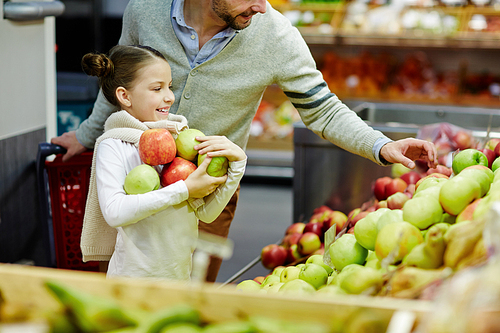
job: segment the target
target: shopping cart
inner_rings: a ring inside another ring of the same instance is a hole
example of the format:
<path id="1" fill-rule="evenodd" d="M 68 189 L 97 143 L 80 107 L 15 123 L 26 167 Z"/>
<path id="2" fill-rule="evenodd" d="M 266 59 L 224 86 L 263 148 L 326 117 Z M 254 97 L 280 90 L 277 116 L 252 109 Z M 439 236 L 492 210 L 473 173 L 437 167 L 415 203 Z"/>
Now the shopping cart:
<path id="1" fill-rule="evenodd" d="M 67 162 L 62 162 L 62 154 L 66 151 L 62 147 L 48 143 L 40 143 L 38 148 L 37 161 L 37 174 L 39 201 L 42 223 L 46 224 L 43 229 L 43 235 L 44 247 L 50 260 L 49 266 L 66 269 L 93 271 L 99 271 L 99 262 L 83 262 L 80 247 L 80 239 L 88 190 L 93 152 L 87 152 L 73 157 Z M 48 161 L 46 157 L 56 154 L 55 160 Z"/>

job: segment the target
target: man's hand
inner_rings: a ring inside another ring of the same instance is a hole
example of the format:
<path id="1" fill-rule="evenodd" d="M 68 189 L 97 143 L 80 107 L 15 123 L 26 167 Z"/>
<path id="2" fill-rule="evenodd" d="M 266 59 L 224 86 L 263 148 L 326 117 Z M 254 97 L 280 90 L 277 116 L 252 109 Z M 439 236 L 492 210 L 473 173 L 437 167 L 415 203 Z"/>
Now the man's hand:
<path id="1" fill-rule="evenodd" d="M 51 139 L 51 143 L 61 146 L 68 151 L 63 155 L 62 162 L 66 162 L 72 157 L 80 154 L 86 151 L 87 148 L 80 144 L 77 139 L 75 131 L 70 131 L 72 132 L 67 132 L 62 134 L 61 136 L 57 137 Z"/>
<path id="2" fill-rule="evenodd" d="M 427 161 L 429 168 L 433 168 L 437 166 L 437 151 L 433 143 L 428 141 L 411 138 L 386 143 L 381 149 L 380 154 L 387 162 L 394 163 L 400 163 L 411 169 L 415 168 L 415 163 L 412 161 L 419 160 Z"/>

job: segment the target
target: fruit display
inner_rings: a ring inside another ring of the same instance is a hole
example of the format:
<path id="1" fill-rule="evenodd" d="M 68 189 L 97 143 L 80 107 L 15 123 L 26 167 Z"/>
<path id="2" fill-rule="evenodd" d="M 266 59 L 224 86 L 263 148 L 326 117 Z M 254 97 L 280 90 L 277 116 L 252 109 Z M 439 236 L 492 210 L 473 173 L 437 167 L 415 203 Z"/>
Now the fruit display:
<path id="1" fill-rule="evenodd" d="M 198 152 L 193 147 L 200 143 L 194 138 L 197 136 L 205 136 L 202 132 L 196 129 L 186 129 L 182 131 L 174 138 L 168 130 L 164 129 L 148 129 L 141 135 L 138 147 L 139 155 L 144 164 L 136 167 L 126 176 L 124 184 L 124 189 L 127 194 L 139 194 L 157 190 L 160 186 L 164 187 L 174 183 L 180 180 L 185 180 L 202 163 L 206 156 L 199 156 Z M 207 167 L 207 173 L 211 176 L 217 177 L 225 175 L 228 169 L 228 161 L 226 157 L 216 157 L 212 159 Z M 155 166 L 161 167 L 160 172 L 153 168 Z"/>
<path id="2" fill-rule="evenodd" d="M 438 123 L 431 132 L 440 134 L 434 136 L 444 145 L 443 131 L 448 128 L 449 146 L 444 152 L 452 157 L 451 166 L 440 165 L 432 170 L 420 163 L 416 169 L 411 170 L 399 164 L 393 165 L 391 175 L 373 180 L 372 198 L 347 214 L 333 210 L 325 206 L 318 207 L 308 222 L 296 222 L 289 226 L 280 244 L 273 244 L 264 248 L 261 253 L 262 264 L 270 271 L 269 275 L 241 282 L 237 288 L 281 293 L 291 290 L 307 293 L 359 294 L 390 297 L 431 299 L 436 295 L 430 290 L 458 272 L 467 268 L 480 266 L 488 262 L 487 247 L 483 236 L 489 212 L 494 202 L 500 199 L 500 174 L 498 170 L 500 147 L 498 139 L 490 139 L 481 149 L 467 131 Z"/>

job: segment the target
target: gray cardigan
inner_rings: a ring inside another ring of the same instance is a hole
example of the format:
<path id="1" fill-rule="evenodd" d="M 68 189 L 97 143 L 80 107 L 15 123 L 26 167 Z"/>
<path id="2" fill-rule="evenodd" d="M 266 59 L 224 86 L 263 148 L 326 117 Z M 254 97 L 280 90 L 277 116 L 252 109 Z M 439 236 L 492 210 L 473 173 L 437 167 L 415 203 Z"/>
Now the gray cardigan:
<path id="1" fill-rule="evenodd" d="M 385 135 L 368 126 L 330 91 L 315 63 L 307 45 L 297 29 L 290 24 L 289 20 L 268 4 L 266 14 L 255 14 L 249 27 L 238 32 L 231 42 L 215 57 L 191 69 L 183 48 L 176 36 L 171 24 L 171 0 L 131 0 L 125 10 L 120 44 L 139 44 L 154 47 L 166 56 L 172 69 L 173 89 L 176 99 L 170 112 L 185 116 L 188 120 L 189 127 L 198 129 L 207 135 L 224 135 L 244 149 L 247 144 L 251 123 L 267 86 L 276 84 L 282 89 L 298 111 L 304 124 L 316 134 L 344 149 L 378 163 L 372 151 L 375 141 Z M 88 148 L 93 147 L 96 138 L 102 134 L 104 121 L 116 108 L 110 105 L 100 93 L 90 117 L 82 123 L 76 133 L 78 140 Z"/>

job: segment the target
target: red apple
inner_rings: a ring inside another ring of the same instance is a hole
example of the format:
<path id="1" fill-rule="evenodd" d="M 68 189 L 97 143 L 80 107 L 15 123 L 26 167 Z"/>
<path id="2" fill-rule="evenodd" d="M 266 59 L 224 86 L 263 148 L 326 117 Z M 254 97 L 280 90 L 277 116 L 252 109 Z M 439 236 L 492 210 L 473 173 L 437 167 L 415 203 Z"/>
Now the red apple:
<path id="1" fill-rule="evenodd" d="M 393 178 L 385 187 L 385 191 L 386 199 L 395 193 L 400 192 L 404 192 L 408 185 L 403 179 L 399 178 Z"/>
<path id="2" fill-rule="evenodd" d="M 289 248 L 291 245 L 296 244 L 302 235 L 302 233 L 290 233 L 292 234 L 287 234 L 283 239 L 282 244 L 285 248 Z"/>
<path id="3" fill-rule="evenodd" d="M 278 266 L 284 265 L 287 257 L 287 252 L 285 248 L 279 245 L 275 244 L 269 244 L 262 249 L 261 254 L 261 261 L 264 267 L 271 270 Z"/>
<path id="4" fill-rule="evenodd" d="M 347 222 L 348 218 L 343 212 L 339 211 L 331 211 L 329 215 L 329 218 L 324 220 L 322 225 L 323 233 L 326 232 L 334 223 L 336 226 L 336 233 L 339 233 Z"/>
<path id="5" fill-rule="evenodd" d="M 305 232 L 299 240 L 297 246 L 298 244 L 298 250 L 301 255 L 304 256 L 311 254 L 317 250 L 320 249 L 322 243 L 321 242 L 320 238 L 316 233 L 312 232 Z"/>
<path id="6" fill-rule="evenodd" d="M 382 200 L 378 202 L 375 208 L 375 210 L 377 210 L 381 208 L 386 208 L 388 207 L 387 198 L 386 200 Z"/>
<path id="7" fill-rule="evenodd" d="M 364 212 L 360 212 L 354 216 L 351 220 L 349 225 L 350 227 L 354 227 L 356 223 L 370 213 L 368 212 L 370 211 L 362 211 Z"/>
<path id="8" fill-rule="evenodd" d="M 373 192 L 377 200 L 384 200 L 387 198 L 385 189 L 386 185 L 392 181 L 392 177 L 384 176 L 386 177 L 381 177 L 376 179 L 373 187 Z"/>
<path id="9" fill-rule="evenodd" d="M 349 234 L 354 234 L 354 227 L 352 227 L 346 232 Z"/>
<path id="10" fill-rule="evenodd" d="M 489 140 L 488 141 L 483 148 L 493 150 L 495 153 L 495 149 L 498 144 L 499 142 L 500 144 L 500 139 L 498 138 L 493 138 Z"/>
<path id="11" fill-rule="evenodd" d="M 471 147 L 472 143 L 472 136 L 467 132 L 460 130 L 453 136 L 452 140 L 455 145 L 456 149 L 464 150 Z"/>
<path id="12" fill-rule="evenodd" d="M 291 225 L 286 229 L 285 234 L 286 235 L 294 233 L 298 233 L 302 234 L 305 227 L 305 223 L 301 222 L 296 222 Z"/>
<path id="13" fill-rule="evenodd" d="M 416 185 L 414 184 L 409 184 L 404 193 L 405 194 L 410 198 L 412 198 L 415 192 Z"/>
<path id="14" fill-rule="evenodd" d="M 482 199 L 483 198 L 477 198 L 468 205 L 458 214 L 456 218 L 455 223 L 457 223 L 465 221 L 472 221 L 473 219 L 473 215 L 474 211 L 479 203 Z"/>
<path id="15" fill-rule="evenodd" d="M 486 156 L 488 160 L 488 167 L 491 168 L 492 164 L 496 157 L 496 153 L 493 150 L 486 148 L 482 149 L 479 150 L 484 153 Z"/>
<path id="16" fill-rule="evenodd" d="M 401 179 L 405 181 L 408 185 L 413 184 L 417 184 L 415 183 L 423 177 L 417 172 L 415 171 L 410 171 L 400 176 Z"/>
<path id="17" fill-rule="evenodd" d="M 263 276 L 258 276 L 254 278 L 253 281 L 258 282 L 256 283 L 262 284 L 262 281 L 266 278 Z"/>
<path id="18" fill-rule="evenodd" d="M 308 224 L 307 222 L 304 228 L 303 233 L 304 234 L 308 232 L 312 232 L 316 234 L 322 239 L 323 236 L 322 223 L 314 222 L 309 222 Z"/>
<path id="19" fill-rule="evenodd" d="M 397 192 L 387 198 L 387 207 L 390 209 L 402 209 L 405 202 L 409 200 L 409 196 L 402 192 Z"/>
<path id="20" fill-rule="evenodd" d="M 175 158 L 177 150 L 174 139 L 170 132 L 166 129 L 148 129 L 142 133 L 139 142 L 138 149 L 140 158 L 144 163 L 152 166 L 168 164 Z"/>
<path id="21" fill-rule="evenodd" d="M 427 175 L 429 175 L 435 173 L 439 173 L 444 175 L 448 177 L 451 176 L 452 172 L 452 169 L 443 165 L 439 164 L 435 167 L 437 168 L 429 168 L 426 174 Z"/>
<path id="22" fill-rule="evenodd" d="M 302 257 L 298 250 L 298 244 L 292 244 L 287 250 L 287 256 L 285 262 L 285 264 L 289 264 L 293 263 Z"/>
<path id="23" fill-rule="evenodd" d="M 329 207 L 325 205 L 321 205 L 323 206 L 318 207 L 313 210 L 313 215 L 325 212 L 326 211 L 331 211 L 333 210 Z"/>
<path id="24" fill-rule="evenodd" d="M 164 187 L 174 183 L 180 180 L 185 180 L 191 173 L 197 169 L 197 166 L 193 163 L 180 157 L 175 157 L 173 161 L 169 164 L 164 166 L 160 175 L 161 185 Z"/>

